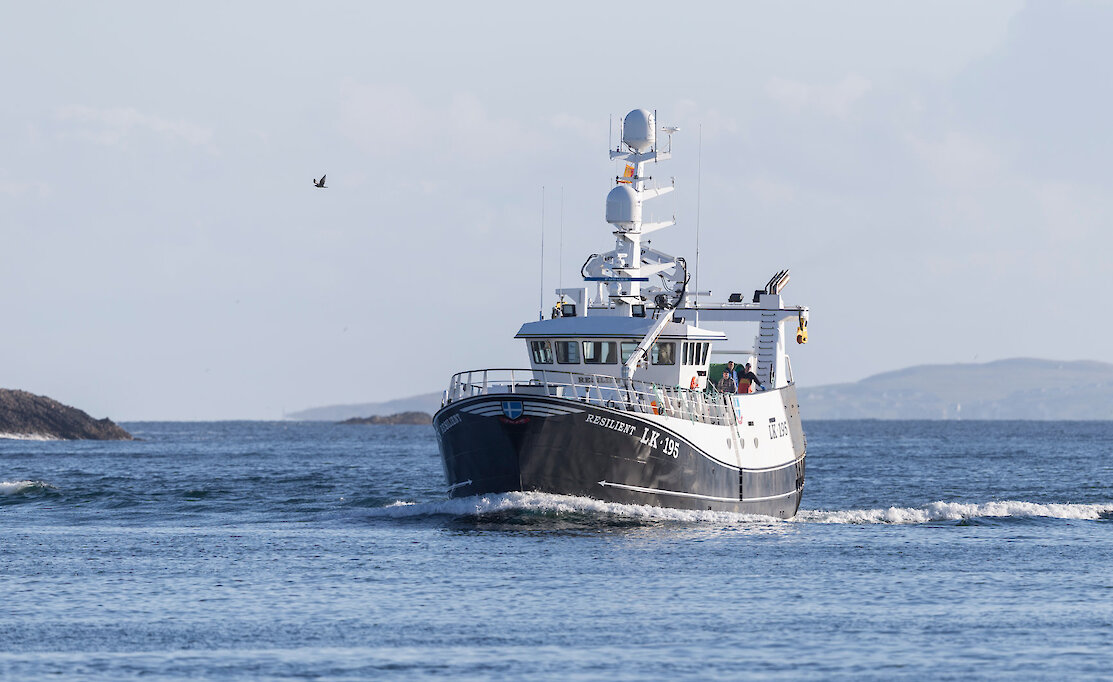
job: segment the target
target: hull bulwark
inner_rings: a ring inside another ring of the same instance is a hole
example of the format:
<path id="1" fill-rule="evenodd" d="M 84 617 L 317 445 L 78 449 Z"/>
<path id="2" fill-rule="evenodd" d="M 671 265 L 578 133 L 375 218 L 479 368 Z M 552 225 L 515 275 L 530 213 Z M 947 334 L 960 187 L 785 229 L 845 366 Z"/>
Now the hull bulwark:
<path id="1" fill-rule="evenodd" d="M 736 466 L 713 456 L 658 418 L 565 399 L 504 394 L 483 396 L 452 402 L 433 417 L 451 497 L 518 491 L 533 491 L 588 497 L 605 501 L 689 509 L 752 513 L 784 518 L 794 516 L 799 506 L 804 480 L 803 432 L 790 440 L 801 443 L 786 462 L 757 469 Z M 727 426 L 715 427 L 726 448 L 734 438 L 750 439 Z M 751 447 L 760 447 L 762 439 L 754 438 Z M 800 429 L 798 419 L 788 427 Z"/>

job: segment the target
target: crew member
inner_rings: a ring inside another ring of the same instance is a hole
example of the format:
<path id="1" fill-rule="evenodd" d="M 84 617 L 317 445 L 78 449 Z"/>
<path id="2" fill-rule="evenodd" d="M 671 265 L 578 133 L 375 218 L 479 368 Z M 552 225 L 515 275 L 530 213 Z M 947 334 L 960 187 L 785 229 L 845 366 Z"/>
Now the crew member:
<path id="1" fill-rule="evenodd" d="M 735 393 L 737 389 L 737 385 L 736 374 L 733 361 L 729 361 L 717 386 L 720 392 L 725 393 Z"/>
<path id="2" fill-rule="evenodd" d="M 751 366 L 748 362 L 739 374 L 737 393 L 750 393 L 752 390 L 752 384 L 755 383 L 764 391 L 765 387 L 751 370 Z"/>

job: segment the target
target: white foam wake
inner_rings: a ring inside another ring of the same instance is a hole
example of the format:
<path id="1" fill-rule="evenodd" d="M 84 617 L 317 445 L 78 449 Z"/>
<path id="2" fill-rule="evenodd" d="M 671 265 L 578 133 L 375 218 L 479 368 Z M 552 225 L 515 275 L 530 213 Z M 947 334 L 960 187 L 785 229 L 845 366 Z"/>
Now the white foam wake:
<path id="1" fill-rule="evenodd" d="M 510 512 L 523 512 L 549 516 L 584 515 L 646 521 L 717 522 L 762 521 L 767 522 L 775 520 L 764 516 L 723 512 L 673 509 L 644 505 L 633 505 L 605 502 L 589 498 L 533 492 L 513 492 L 451 499 L 436 502 L 420 503 L 397 501 L 388 506 L 372 510 L 372 516 L 400 518 L 438 515 L 461 516 L 479 516 Z"/>
<path id="2" fill-rule="evenodd" d="M 799 522 L 861 524 L 883 523 L 892 524 L 913 524 L 937 521 L 954 521 L 978 518 L 1014 518 L 1039 517 L 1063 519 L 1098 520 L 1113 513 L 1113 504 L 1045 504 L 1008 500 L 983 503 L 958 503 L 938 501 L 919 507 L 891 507 L 884 509 L 841 510 L 835 511 L 801 510 L 794 520 Z"/>
<path id="3" fill-rule="evenodd" d="M 55 437 L 42 434 L 30 433 L 0 433 L 0 439 L 20 440 L 39 441 L 48 441 L 61 440 Z"/>
<path id="4" fill-rule="evenodd" d="M 11 495 L 30 490 L 41 490 L 54 488 L 54 486 L 41 481 L 21 480 L 23 481 L 4 481 L 0 482 L 0 495 Z"/>
<path id="5" fill-rule="evenodd" d="M 715 511 L 683 510 L 641 505 L 632 505 L 604 502 L 588 498 L 536 493 L 513 492 L 418 503 L 399 501 L 371 511 L 372 517 L 409 518 L 440 515 L 453 516 L 479 516 L 511 512 L 522 512 L 550 516 L 582 515 L 650 522 L 666 521 L 696 523 L 746 523 L 909 524 L 982 518 L 1012 518 L 1041 517 L 1061 519 L 1096 520 L 1113 515 L 1113 504 L 1046 504 L 1018 501 L 999 501 L 983 503 L 957 503 L 938 501 L 919 507 L 891 507 L 884 509 L 820 510 L 800 510 L 794 518 L 786 520 L 757 515 Z"/>

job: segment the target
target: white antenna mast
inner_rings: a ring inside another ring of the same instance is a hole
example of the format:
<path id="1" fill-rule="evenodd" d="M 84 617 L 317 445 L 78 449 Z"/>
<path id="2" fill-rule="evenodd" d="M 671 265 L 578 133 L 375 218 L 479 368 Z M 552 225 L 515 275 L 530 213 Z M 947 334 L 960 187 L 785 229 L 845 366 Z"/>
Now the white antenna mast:
<path id="1" fill-rule="evenodd" d="M 699 265 L 700 247 L 700 226 L 701 182 L 702 144 L 702 122 L 699 126 L 698 141 L 697 164 L 697 202 L 696 225 L 695 277 L 695 290 L 693 300 L 696 311 L 695 315 L 697 327 L 699 323 L 699 308 L 698 304 L 700 267 Z"/>
<path id="2" fill-rule="evenodd" d="M 563 289 L 562 279 L 563 269 L 563 185 L 561 186 L 560 205 L 560 228 L 559 235 L 558 258 L 558 288 Z M 561 301 L 563 301 L 563 294 L 561 294 Z"/>
<path id="3" fill-rule="evenodd" d="M 545 189 L 542 185 L 541 192 L 541 235 L 540 276 L 539 316 L 539 320 L 543 320 L 544 298 L 544 226 L 545 218 L 544 214 L 545 206 Z"/>

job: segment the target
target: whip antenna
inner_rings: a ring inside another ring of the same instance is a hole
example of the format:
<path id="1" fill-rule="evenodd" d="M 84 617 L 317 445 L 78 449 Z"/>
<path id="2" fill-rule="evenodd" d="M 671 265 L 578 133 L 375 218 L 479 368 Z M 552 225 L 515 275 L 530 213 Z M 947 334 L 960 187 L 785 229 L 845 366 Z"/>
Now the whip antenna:
<path id="1" fill-rule="evenodd" d="M 563 265 L 563 186 L 561 186 L 560 205 L 559 219 L 560 223 L 558 254 L 558 288 L 563 289 L 562 281 Z M 563 299 L 563 294 L 561 294 L 561 302 Z"/>
<path id="2" fill-rule="evenodd" d="M 544 227 L 545 217 L 544 213 L 545 205 L 545 189 L 542 185 L 541 192 L 541 234 L 540 273 L 539 300 L 539 320 L 543 320 L 544 296 Z"/>
<path id="3" fill-rule="evenodd" d="M 700 221 L 701 175 L 702 147 L 702 122 L 699 127 L 698 140 L 697 165 L 697 202 L 696 225 L 695 277 L 695 283 L 694 302 L 696 310 L 696 324 L 699 325 L 699 310 L 698 301 L 700 265 L 699 267 Z"/>

